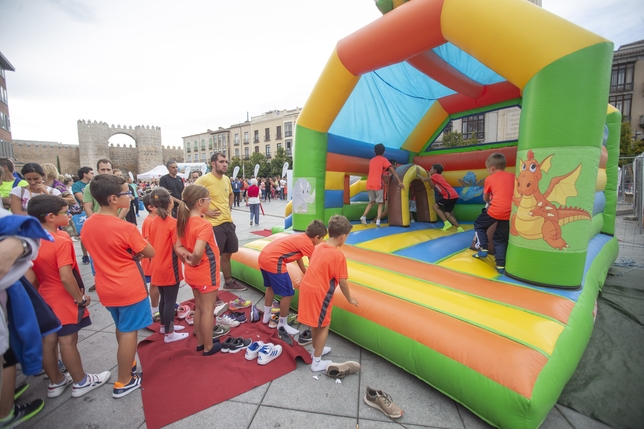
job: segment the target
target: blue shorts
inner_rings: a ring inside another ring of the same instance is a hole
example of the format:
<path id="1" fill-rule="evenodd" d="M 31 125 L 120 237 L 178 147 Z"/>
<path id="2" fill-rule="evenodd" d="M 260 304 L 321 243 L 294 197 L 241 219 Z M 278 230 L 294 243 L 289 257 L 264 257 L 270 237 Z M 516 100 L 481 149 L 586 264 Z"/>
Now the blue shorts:
<path id="1" fill-rule="evenodd" d="M 145 276 L 145 280 L 146 284 L 150 284 L 151 280 L 151 276 Z"/>
<path id="2" fill-rule="evenodd" d="M 121 332 L 130 332 L 145 328 L 153 323 L 150 307 L 150 302 L 148 297 L 139 302 L 128 306 L 106 307 L 111 314 L 117 329 Z"/>
<path id="3" fill-rule="evenodd" d="M 272 287 L 274 294 L 281 296 L 294 296 L 294 289 L 290 277 L 288 273 L 284 273 L 278 274 L 270 273 L 260 268 L 264 281 L 264 287 Z"/>

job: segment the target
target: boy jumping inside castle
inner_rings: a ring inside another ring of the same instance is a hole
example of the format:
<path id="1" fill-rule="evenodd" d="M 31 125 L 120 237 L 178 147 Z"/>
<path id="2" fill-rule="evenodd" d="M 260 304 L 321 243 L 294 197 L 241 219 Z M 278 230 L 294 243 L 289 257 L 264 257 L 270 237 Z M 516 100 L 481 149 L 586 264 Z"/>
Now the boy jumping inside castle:
<path id="1" fill-rule="evenodd" d="M 454 189 L 445 179 L 442 175 L 444 168 L 442 164 L 433 164 L 429 172 L 429 177 L 424 177 L 418 176 L 423 182 L 427 182 L 432 189 L 437 190 L 441 194 L 441 198 L 434 204 L 434 210 L 444 223 L 443 231 L 449 230 L 454 225 L 459 233 L 465 231 L 460 226 L 452 212 L 458 199 L 458 194 Z"/>
<path id="2" fill-rule="evenodd" d="M 360 221 L 366 225 L 366 216 L 374 204 L 378 204 L 377 214 L 375 222 L 376 226 L 380 228 L 380 220 L 382 213 L 384 198 L 384 183 L 383 174 L 387 171 L 397 179 L 400 189 L 404 190 L 404 185 L 389 160 L 383 156 L 385 151 L 385 146 L 381 143 L 374 146 L 374 150 L 375 156 L 370 160 L 369 169 L 366 187 L 369 195 L 369 202 Z"/>

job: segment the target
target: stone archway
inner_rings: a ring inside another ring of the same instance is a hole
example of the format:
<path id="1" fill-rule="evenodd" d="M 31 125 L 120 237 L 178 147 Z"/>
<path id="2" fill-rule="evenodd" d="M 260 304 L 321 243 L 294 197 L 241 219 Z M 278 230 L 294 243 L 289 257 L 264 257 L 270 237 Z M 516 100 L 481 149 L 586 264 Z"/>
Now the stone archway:
<path id="1" fill-rule="evenodd" d="M 136 170 L 132 172 L 136 174 L 151 170 L 158 165 L 163 164 L 163 151 L 160 127 L 150 126 L 133 126 L 109 125 L 104 122 L 78 120 L 79 154 L 81 166 L 87 166 L 95 168 L 97 160 L 104 158 L 112 160 L 115 167 L 119 166 L 117 159 L 111 159 L 111 150 L 108 141 L 111 136 L 118 134 L 124 134 L 135 140 L 135 149 L 131 149 L 131 156 L 128 150 L 129 164 L 136 164 Z M 132 157 L 136 157 L 136 163 L 133 162 Z"/>

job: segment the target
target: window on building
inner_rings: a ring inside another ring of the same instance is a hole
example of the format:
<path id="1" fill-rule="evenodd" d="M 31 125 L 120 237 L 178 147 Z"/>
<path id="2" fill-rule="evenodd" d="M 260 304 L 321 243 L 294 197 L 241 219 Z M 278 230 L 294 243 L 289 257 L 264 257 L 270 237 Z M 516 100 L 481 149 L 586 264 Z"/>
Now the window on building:
<path id="1" fill-rule="evenodd" d="M 194 151 L 198 151 L 199 147 L 198 146 L 198 141 L 195 140 L 194 143 Z"/>
<path id="2" fill-rule="evenodd" d="M 451 121 L 449 121 L 445 127 L 443 131 L 445 133 L 454 131 L 453 130 L 453 122 Z"/>
<path id="3" fill-rule="evenodd" d="M 277 143 L 277 148 L 278 150 L 282 148 L 282 143 Z"/>
<path id="4" fill-rule="evenodd" d="M 239 139 L 239 135 L 237 132 L 234 137 L 234 143 L 235 145 L 239 145 L 240 144 Z"/>
<path id="5" fill-rule="evenodd" d="M 4 129 L 10 132 L 11 132 L 10 121 L 9 116 L 4 113 L 5 112 L 0 112 L 0 128 Z"/>
<path id="6" fill-rule="evenodd" d="M 206 149 L 205 140 L 206 139 L 201 139 L 201 150 L 205 150 Z"/>
<path id="7" fill-rule="evenodd" d="M 191 162 L 191 155 L 187 155 L 187 161 L 190 162 Z"/>
<path id="8" fill-rule="evenodd" d="M 209 158 L 212 158 L 214 152 L 211 151 L 209 154 Z"/>
<path id="9" fill-rule="evenodd" d="M 282 138 L 282 128 L 281 126 L 277 126 L 276 129 L 276 138 L 277 140 L 281 140 Z"/>
<path id="10" fill-rule="evenodd" d="M 267 158 L 271 157 L 271 148 L 270 144 L 267 144 L 265 147 L 266 153 L 265 151 L 265 155 Z"/>
<path id="11" fill-rule="evenodd" d="M 222 140 L 222 135 L 218 135 L 217 141 L 218 139 L 218 145 L 221 146 Z"/>
<path id="12" fill-rule="evenodd" d="M 239 157 L 239 148 L 235 148 L 235 156 L 238 157 Z"/>
<path id="13" fill-rule="evenodd" d="M 257 153 L 259 153 L 259 146 L 255 146 L 254 148 L 254 152 Z"/>
<path id="14" fill-rule="evenodd" d="M 7 92 L 5 88 L 1 86 L 0 87 L 0 101 L 1 101 L 6 104 L 7 104 Z"/>
<path id="15" fill-rule="evenodd" d="M 213 139 L 211 136 L 209 139 L 209 149 L 213 149 Z"/>
<path id="16" fill-rule="evenodd" d="M 292 122 L 285 122 L 284 125 L 284 136 L 287 137 L 292 137 Z"/>
<path id="17" fill-rule="evenodd" d="M 484 141 L 485 137 L 485 117 L 482 113 L 481 115 L 475 115 L 462 118 L 462 131 L 463 139 L 467 140 L 471 139 L 475 137 L 480 141 Z"/>
<path id="18" fill-rule="evenodd" d="M 292 156 L 292 141 L 291 139 L 287 139 L 286 141 L 285 139 L 285 151 L 287 156 Z"/>
<path id="19" fill-rule="evenodd" d="M 248 144 L 249 142 L 249 134 L 248 132 L 244 132 L 244 144 Z"/>
<path id="20" fill-rule="evenodd" d="M 248 159 L 250 155 L 249 148 L 250 147 L 245 147 L 244 150 L 244 155 L 245 159 Z"/>
<path id="21" fill-rule="evenodd" d="M 254 135 L 253 142 L 255 143 L 259 143 L 259 132 L 258 130 L 254 130 Z"/>
<path id="22" fill-rule="evenodd" d="M 204 163 L 206 160 L 206 154 L 207 153 L 203 152 L 201 154 L 201 159 Z"/>
<path id="23" fill-rule="evenodd" d="M 629 63 L 627 64 L 617 64 L 612 67 L 611 80 L 610 92 L 612 93 L 616 92 L 633 91 L 634 63 Z"/>
<path id="24" fill-rule="evenodd" d="M 221 136 L 222 138 L 222 143 L 225 147 L 227 144 L 227 135 L 225 134 Z"/>
<path id="25" fill-rule="evenodd" d="M 265 141 L 270 141 L 270 128 L 265 128 Z"/>
<path id="26" fill-rule="evenodd" d="M 610 96 L 608 102 L 621 112 L 622 116 L 622 120 L 629 122 L 631 121 L 631 110 L 632 94 L 620 94 L 622 95 Z"/>

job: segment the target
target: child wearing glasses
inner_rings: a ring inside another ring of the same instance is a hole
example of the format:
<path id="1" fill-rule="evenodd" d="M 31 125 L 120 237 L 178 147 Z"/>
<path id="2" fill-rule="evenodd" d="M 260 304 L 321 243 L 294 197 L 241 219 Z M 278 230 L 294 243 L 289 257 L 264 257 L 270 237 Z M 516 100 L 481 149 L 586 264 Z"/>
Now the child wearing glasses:
<path id="1" fill-rule="evenodd" d="M 152 324 L 149 301 L 142 269 L 139 262 L 140 258 L 150 258 L 154 256 L 154 250 L 133 224 L 123 221 L 117 217 L 118 209 L 129 207 L 131 191 L 124 178 L 106 174 L 102 174 L 95 177 L 89 184 L 91 194 L 101 207 L 84 224 L 81 234 L 81 239 L 94 260 L 96 272 L 96 291 L 101 302 L 111 314 L 116 326 L 118 373 L 118 380 L 114 383 L 113 398 L 120 398 L 139 388 L 141 383 L 141 374 L 135 372 L 136 366 L 135 356 L 137 343 L 137 331 Z"/>
<path id="2" fill-rule="evenodd" d="M 38 219 L 42 225 L 54 238 L 53 242 L 42 240 L 37 259 L 33 261 L 33 269 L 27 275 L 45 301 L 50 306 L 61 323 L 62 327 L 58 332 L 49 334 L 43 338 L 43 366 L 50 379 L 47 396 L 51 398 L 60 396 L 68 386 L 72 384 L 72 397 L 80 397 L 106 383 L 111 375 L 110 371 L 105 371 L 98 374 L 89 374 L 84 371 L 80 355 L 77 348 L 78 332 L 83 328 L 89 326 L 91 322 L 87 308 L 91 299 L 77 283 L 76 278 L 79 274 L 73 243 L 67 233 L 57 228 L 69 225 L 68 204 L 61 196 L 47 195 L 36 195 L 29 201 L 28 214 Z M 68 372 L 61 374 L 58 364 L 58 344 L 60 348 L 62 360 Z"/>

